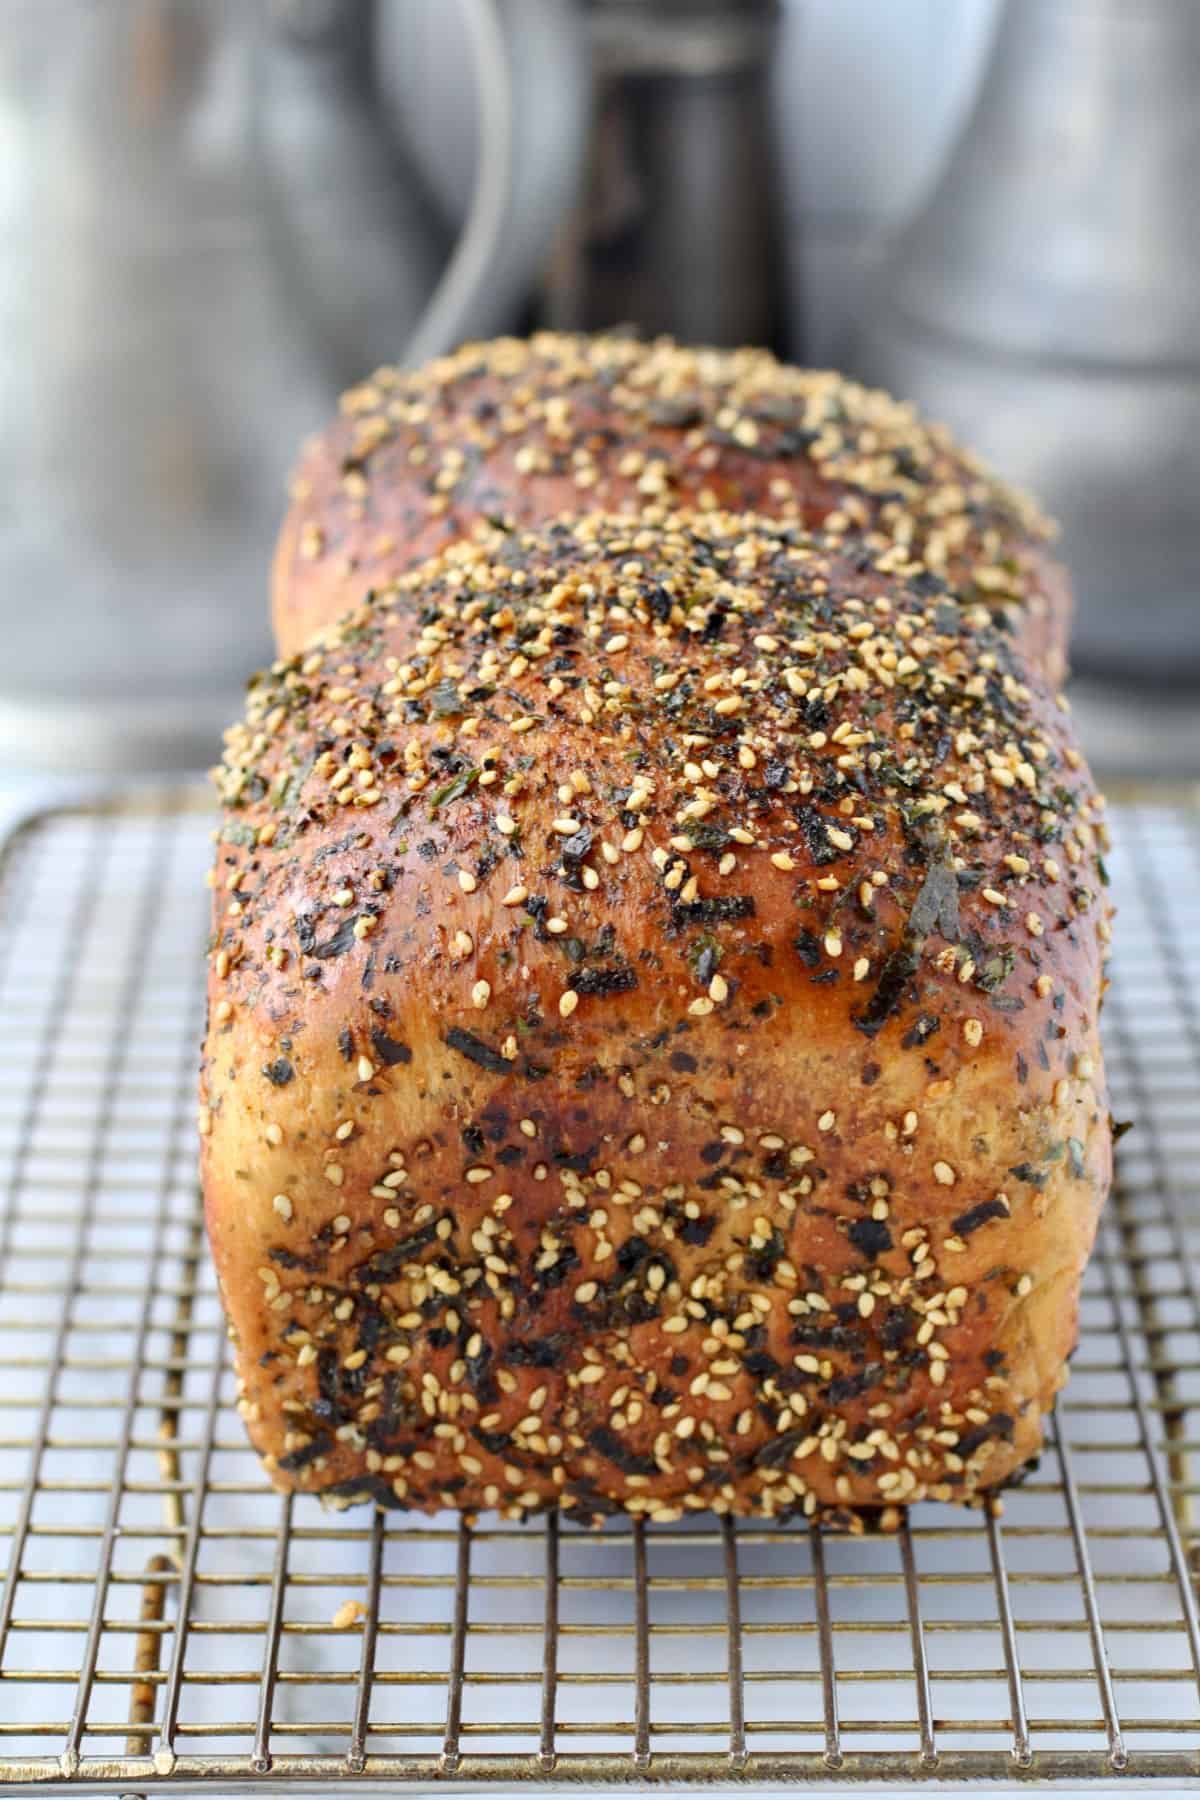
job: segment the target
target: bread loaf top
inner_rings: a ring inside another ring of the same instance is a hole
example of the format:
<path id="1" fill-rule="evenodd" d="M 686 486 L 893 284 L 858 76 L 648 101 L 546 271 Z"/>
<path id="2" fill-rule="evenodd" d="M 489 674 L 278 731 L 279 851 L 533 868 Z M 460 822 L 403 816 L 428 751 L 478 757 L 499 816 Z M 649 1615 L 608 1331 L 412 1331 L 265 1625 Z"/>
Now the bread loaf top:
<path id="1" fill-rule="evenodd" d="M 921 420 L 911 407 L 832 372 L 789 367 L 762 350 L 717 351 L 682 347 L 672 340 L 544 334 L 471 345 L 411 373 L 387 367 L 344 396 L 340 418 L 307 446 L 292 484 L 292 502 L 276 549 L 272 590 L 276 634 L 282 652 L 291 654 L 367 594 L 448 543 L 496 520 L 538 525 L 561 513 L 688 506 L 764 513 L 896 548 L 896 569 L 947 576 L 961 600 L 988 602 L 1053 682 L 1063 675 L 1070 599 L 1066 573 L 1046 551 L 1052 528 L 1031 501 L 1000 481 L 943 429 Z"/>
<path id="2" fill-rule="evenodd" d="M 217 854 L 202 1117 L 208 1221 L 238 1345 L 244 1415 L 277 1480 L 334 1492 L 392 1491 L 407 1504 L 631 1506 L 665 1518 L 692 1504 L 774 1511 L 973 1492 L 1031 1455 L 1073 1337 L 1074 1294 L 1109 1173 L 1109 1128 L 1096 1026 L 1105 938 L 1101 808 L 1059 703 L 976 609 L 956 605 L 936 577 L 901 580 L 859 544 L 717 513 L 649 525 L 598 516 L 453 547 L 258 680 L 217 775 L 226 811 Z"/>

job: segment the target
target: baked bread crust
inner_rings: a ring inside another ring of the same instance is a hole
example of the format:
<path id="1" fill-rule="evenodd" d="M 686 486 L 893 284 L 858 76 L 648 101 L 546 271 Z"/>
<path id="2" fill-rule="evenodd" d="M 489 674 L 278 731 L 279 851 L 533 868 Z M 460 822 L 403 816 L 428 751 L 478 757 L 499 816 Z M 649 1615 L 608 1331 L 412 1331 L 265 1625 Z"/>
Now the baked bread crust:
<path id="1" fill-rule="evenodd" d="M 1071 603 L 1068 573 L 1046 548 L 1053 529 L 1030 501 L 998 480 L 942 428 L 921 421 L 910 407 L 831 372 L 792 368 L 762 350 L 717 351 L 681 347 L 672 341 L 542 333 L 531 338 L 472 344 L 413 373 L 386 368 L 344 396 L 339 418 L 303 452 L 274 558 L 271 603 L 279 651 L 291 655 L 365 596 L 452 541 L 496 519 L 535 526 L 566 512 L 693 507 L 750 511 L 902 546 L 913 575 L 925 567 L 951 580 L 960 599 L 986 601 L 1054 685 L 1064 678 Z"/>
<path id="2" fill-rule="evenodd" d="M 236 1344 L 242 1417 L 278 1486 L 419 1508 L 623 1510 L 667 1521 L 690 1509 L 857 1520 L 925 1496 L 964 1500 L 1009 1477 L 1033 1454 L 1076 1335 L 1077 1291 L 1110 1175 L 1110 1130 L 1097 1028 L 1107 916 L 1099 857 L 1102 813 L 1064 708 L 981 615 L 853 545 L 719 513 L 648 526 L 597 516 L 453 547 L 257 682 L 224 756 L 201 1115 L 207 1223 Z"/>

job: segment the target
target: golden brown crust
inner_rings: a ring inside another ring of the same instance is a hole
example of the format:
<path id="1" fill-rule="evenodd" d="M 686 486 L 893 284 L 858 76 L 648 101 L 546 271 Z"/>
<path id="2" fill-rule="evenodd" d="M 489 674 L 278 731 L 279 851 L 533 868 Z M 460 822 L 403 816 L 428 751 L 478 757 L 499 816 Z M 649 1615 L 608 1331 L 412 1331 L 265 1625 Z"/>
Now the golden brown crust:
<path id="1" fill-rule="evenodd" d="M 1107 916 L 1098 856 L 1101 811 L 1063 710 L 980 613 L 890 572 L 889 557 L 752 519 L 691 515 L 653 528 L 597 517 L 453 548 L 256 685 L 218 776 L 227 811 L 217 858 L 202 1118 L 207 1220 L 237 1347 L 243 1416 L 278 1485 L 420 1507 L 624 1509 L 667 1520 L 690 1508 L 816 1515 L 975 1492 L 1007 1477 L 1033 1453 L 1075 1337 L 1078 1286 L 1109 1177 L 1110 1131 L 1096 1027 Z"/>
<path id="2" fill-rule="evenodd" d="M 694 507 L 750 511 L 905 545 L 913 575 L 923 567 L 950 577 L 961 599 L 988 601 L 1052 684 L 1063 680 L 1071 605 L 1068 577 L 1045 547 L 1052 529 L 1030 502 L 1000 482 L 943 430 L 920 421 L 909 407 L 834 374 L 782 365 L 765 350 L 692 350 L 671 341 L 545 334 L 472 345 L 412 373 L 385 368 L 344 397 L 340 418 L 305 449 L 275 554 L 272 584 L 275 630 L 281 654 L 293 654 L 365 596 L 452 541 L 497 518 L 534 526 L 566 512 Z"/>

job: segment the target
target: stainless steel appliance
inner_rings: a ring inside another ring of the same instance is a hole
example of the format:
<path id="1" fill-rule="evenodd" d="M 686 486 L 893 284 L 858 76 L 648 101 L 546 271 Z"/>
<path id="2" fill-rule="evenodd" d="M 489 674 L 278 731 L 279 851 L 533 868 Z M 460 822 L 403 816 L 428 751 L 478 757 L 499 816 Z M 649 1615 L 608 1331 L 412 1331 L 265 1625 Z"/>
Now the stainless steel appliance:
<path id="1" fill-rule="evenodd" d="M 1194 0 L 1007 0 L 984 85 L 943 179 L 887 257 L 872 290 L 851 360 L 859 372 L 907 395 L 949 422 L 1014 477 L 1028 482 L 1060 517 L 1080 599 L 1074 657 L 1080 670 L 1116 683 L 1194 686 L 1200 679 L 1200 12 Z"/>
<path id="2" fill-rule="evenodd" d="M 379 58 L 403 54 L 403 7 L 390 0 L 6 0 L 0 43 L 0 601 L 5 625 L 0 674 L 0 762 L 94 767 L 203 761 L 247 671 L 268 655 L 264 574 L 290 463 L 302 435 L 326 415 L 340 387 L 386 357 L 424 356 L 509 324 L 572 191 L 585 129 L 585 70 L 569 0 L 462 0 L 474 60 L 479 162 L 472 207 L 456 246 L 449 242 L 402 153 L 378 78 Z"/>

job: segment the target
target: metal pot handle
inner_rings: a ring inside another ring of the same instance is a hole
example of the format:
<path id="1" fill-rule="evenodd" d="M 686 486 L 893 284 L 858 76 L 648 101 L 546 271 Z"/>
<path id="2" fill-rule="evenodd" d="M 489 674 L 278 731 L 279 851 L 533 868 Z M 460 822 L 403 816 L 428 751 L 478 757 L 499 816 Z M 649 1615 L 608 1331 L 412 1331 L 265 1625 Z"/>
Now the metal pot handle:
<path id="1" fill-rule="evenodd" d="M 581 25 L 573 0 L 461 0 L 462 17 L 470 39 L 479 125 L 477 170 L 469 210 L 455 249 L 405 349 L 404 361 L 416 364 L 495 328 L 496 317 L 512 312 L 549 249 L 554 235 L 577 190 L 589 123 L 589 75 Z"/>

